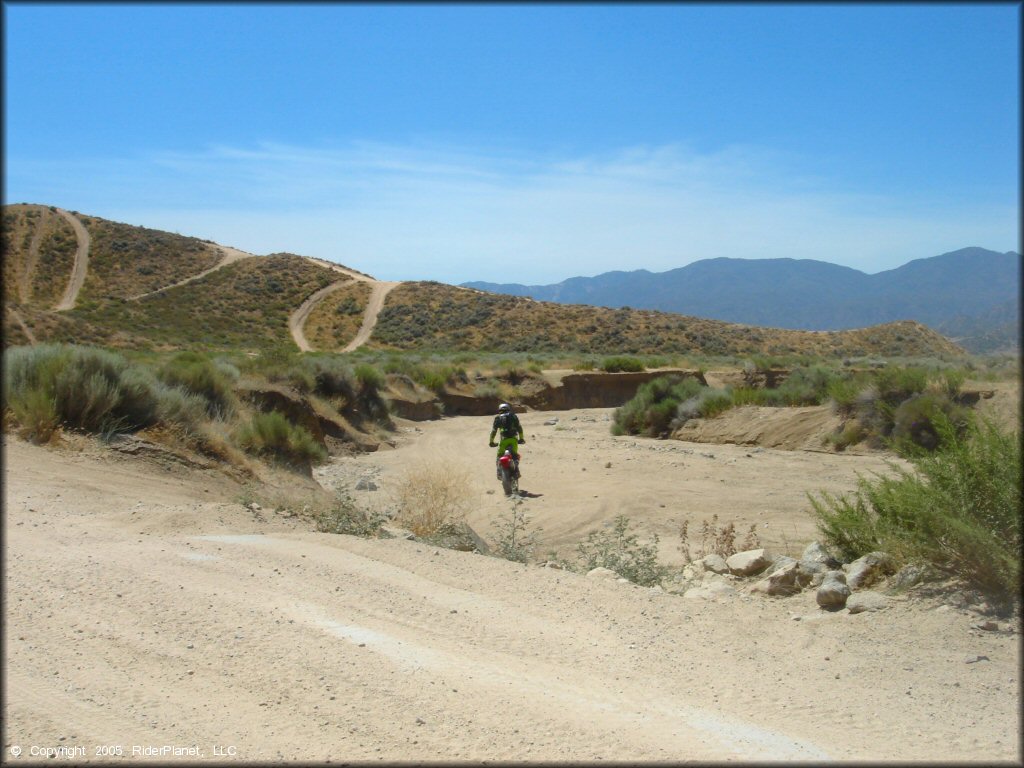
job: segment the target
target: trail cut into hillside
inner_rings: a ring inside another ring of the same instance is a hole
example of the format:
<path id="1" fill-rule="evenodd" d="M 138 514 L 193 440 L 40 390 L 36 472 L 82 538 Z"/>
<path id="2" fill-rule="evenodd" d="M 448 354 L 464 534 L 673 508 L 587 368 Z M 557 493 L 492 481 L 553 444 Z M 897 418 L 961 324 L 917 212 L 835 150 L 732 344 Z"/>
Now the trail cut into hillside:
<path id="1" fill-rule="evenodd" d="M 367 342 L 371 336 L 388 293 L 400 284 L 399 282 L 384 282 L 376 281 L 373 285 L 373 289 L 367 306 L 362 325 L 354 338 L 342 351 L 349 352 L 356 350 Z"/>
<path id="2" fill-rule="evenodd" d="M 67 288 L 61 300 L 54 309 L 57 311 L 66 311 L 74 308 L 88 272 L 88 263 L 90 244 L 90 236 L 86 228 L 78 218 L 69 212 L 62 209 L 56 210 L 69 223 L 74 230 L 78 245 L 75 255 L 73 268 Z"/>
<path id="3" fill-rule="evenodd" d="M 256 255 L 230 247 L 213 244 L 212 248 L 223 254 L 221 260 L 213 267 L 164 287 L 131 297 L 131 300 L 139 300 L 198 280 L 228 265 L 247 258 L 258 258 Z"/>
<path id="4" fill-rule="evenodd" d="M 370 338 L 387 295 L 400 282 L 379 281 L 363 273 L 335 263 L 312 257 L 306 257 L 313 263 L 341 273 L 355 280 L 367 283 L 373 287 L 361 325 L 355 336 L 341 351 L 351 352 L 364 345 Z M 304 333 L 304 326 L 312 311 L 327 297 L 346 285 L 349 281 L 339 281 L 315 292 L 292 314 L 289 320 L 289 329 L 293 339 L 300 350 L 305 352 L 314 351 Z"/>

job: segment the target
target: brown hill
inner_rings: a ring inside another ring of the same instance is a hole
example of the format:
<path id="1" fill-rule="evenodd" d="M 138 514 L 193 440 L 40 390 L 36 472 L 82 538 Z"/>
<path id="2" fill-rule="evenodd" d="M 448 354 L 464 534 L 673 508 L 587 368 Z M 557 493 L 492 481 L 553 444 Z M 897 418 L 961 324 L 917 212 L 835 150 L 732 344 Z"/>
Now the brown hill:
<path id="1" fill-rule="evenodd" d="M 195 238 L 120 223 L 40 205 L 5 205 L 3 220 L 4 336 L 5 345 L 60 341 L 140 348 L 254 349 L 296 346 L 288 318 L 312 296 L 329 285 L 346 282 L 310 309 L 302 331 L 315 350 L 338 352 L 350 342 L 362 325 L 374 281 L 365 275 L 321 260 L 289 254 L 253 256 Z M 647 310 L 616 309 L 549 303 L 426 282 L 399 284 L 387 297 L 368 344 L 370 348 L 404 350 L 734 355 L 767 354 L 804 354 L 826 356 L 958 356 L 964 352 L 944 337 L 919 323 L 903 322 L 850 331 L 819 332 L 770 329 Z M 72 309 L 57 310 L 61 302 Z"/>
<path id="2" fill-rule="evenodd" d="M 826 356 L 932 356 L 964 354 L 961 349 L 944 337 L 919 323 L 903 322 L 839 332 L 798 331 L 763 328 L 648 310 L 617 309 L 541 302 L 522 297 L 492 294 L 437 283 L 419 282 L 400 285 L 389 296 L 374 333 L 373 345 L 401 349 L 487 350 L 508 352 L 567 351 L 594 353 L 747 355 L 752 354 L 804 354 Z"/>

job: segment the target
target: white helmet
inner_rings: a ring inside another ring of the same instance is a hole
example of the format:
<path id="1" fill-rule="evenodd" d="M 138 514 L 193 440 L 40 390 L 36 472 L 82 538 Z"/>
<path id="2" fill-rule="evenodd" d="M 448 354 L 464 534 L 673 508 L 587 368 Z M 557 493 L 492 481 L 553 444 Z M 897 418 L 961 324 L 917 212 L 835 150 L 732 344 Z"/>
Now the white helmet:
<path id="1" fill-rule="evenodd" d="M 507 403 L 503 403 L 499 406 L 498 411 L 499 413 L 503 413 L 507 412 L 511 410 L 511 406 Z"/>

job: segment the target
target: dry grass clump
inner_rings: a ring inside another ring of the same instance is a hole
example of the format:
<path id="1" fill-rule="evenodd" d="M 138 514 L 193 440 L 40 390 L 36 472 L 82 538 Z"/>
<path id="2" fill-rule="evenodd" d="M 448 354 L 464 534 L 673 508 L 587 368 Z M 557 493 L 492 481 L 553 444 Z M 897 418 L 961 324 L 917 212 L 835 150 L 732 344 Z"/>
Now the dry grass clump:
<path id="1" fill-rule="evenodd" d="M 699 533 L 699 540 L 696 545 L 696 557 L 691 553 L 689 537 L 689 520 L 685 520 L 681 523 L 679 531 L 679 549 L 687 563 L 701 559 L 711 554 L 716 554 L 722 557 L 728 557 L 740 551 L 748 551 L 762 546 L 753 523 L 738 548 L 736 543 L 737 533 L 734 522 L 719 525 L 717 513 L 711 519 L 702 521 Z"/>
<path id="2" fill-rule="evenodd" d="M 398 482 L 394 492 L 394 498 L 397 509 L 396 522 L 419 537 L 426 539 L 451 531 L 464 522 L 472 497 L 472 491 L 469 474 L 464 468 L 447 459 L 422 463 L 410 468 Z"/>

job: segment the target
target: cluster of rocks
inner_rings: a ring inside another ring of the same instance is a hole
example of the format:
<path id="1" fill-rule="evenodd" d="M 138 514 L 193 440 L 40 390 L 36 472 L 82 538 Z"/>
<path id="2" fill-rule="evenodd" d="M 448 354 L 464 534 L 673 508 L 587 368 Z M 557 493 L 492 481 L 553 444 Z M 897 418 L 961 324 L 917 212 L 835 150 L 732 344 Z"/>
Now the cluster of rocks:
<path id="1" fill-rule="evenodd" d="M 812 542 L 805 549 L 799 559 L 783 555 L 774 556 L 762 548 L 737 553 L 726 558 L 716 554 L 709 555 L 684 567 L 682 572 L 663 585 L 669 591 L 690 598 L 711 598 L 743 588 L 750 593 L 776 597 L 793 595 L 808 589 L 814 589 L 817 603 L 822 609 L 832 611 L 847 609 L 852 613 L 882 609 L 890 603 L 890 597 L 868 588 L 886 580 L 888 588 L 903 590 L 930 579 L 938 578 L 941 574 L 922 566 L 910 565 L 897 572 L 893 559 L 884 552 L 872 552 L 852 562 L 842 563 L 828 552 L 819 542 Z"/>

